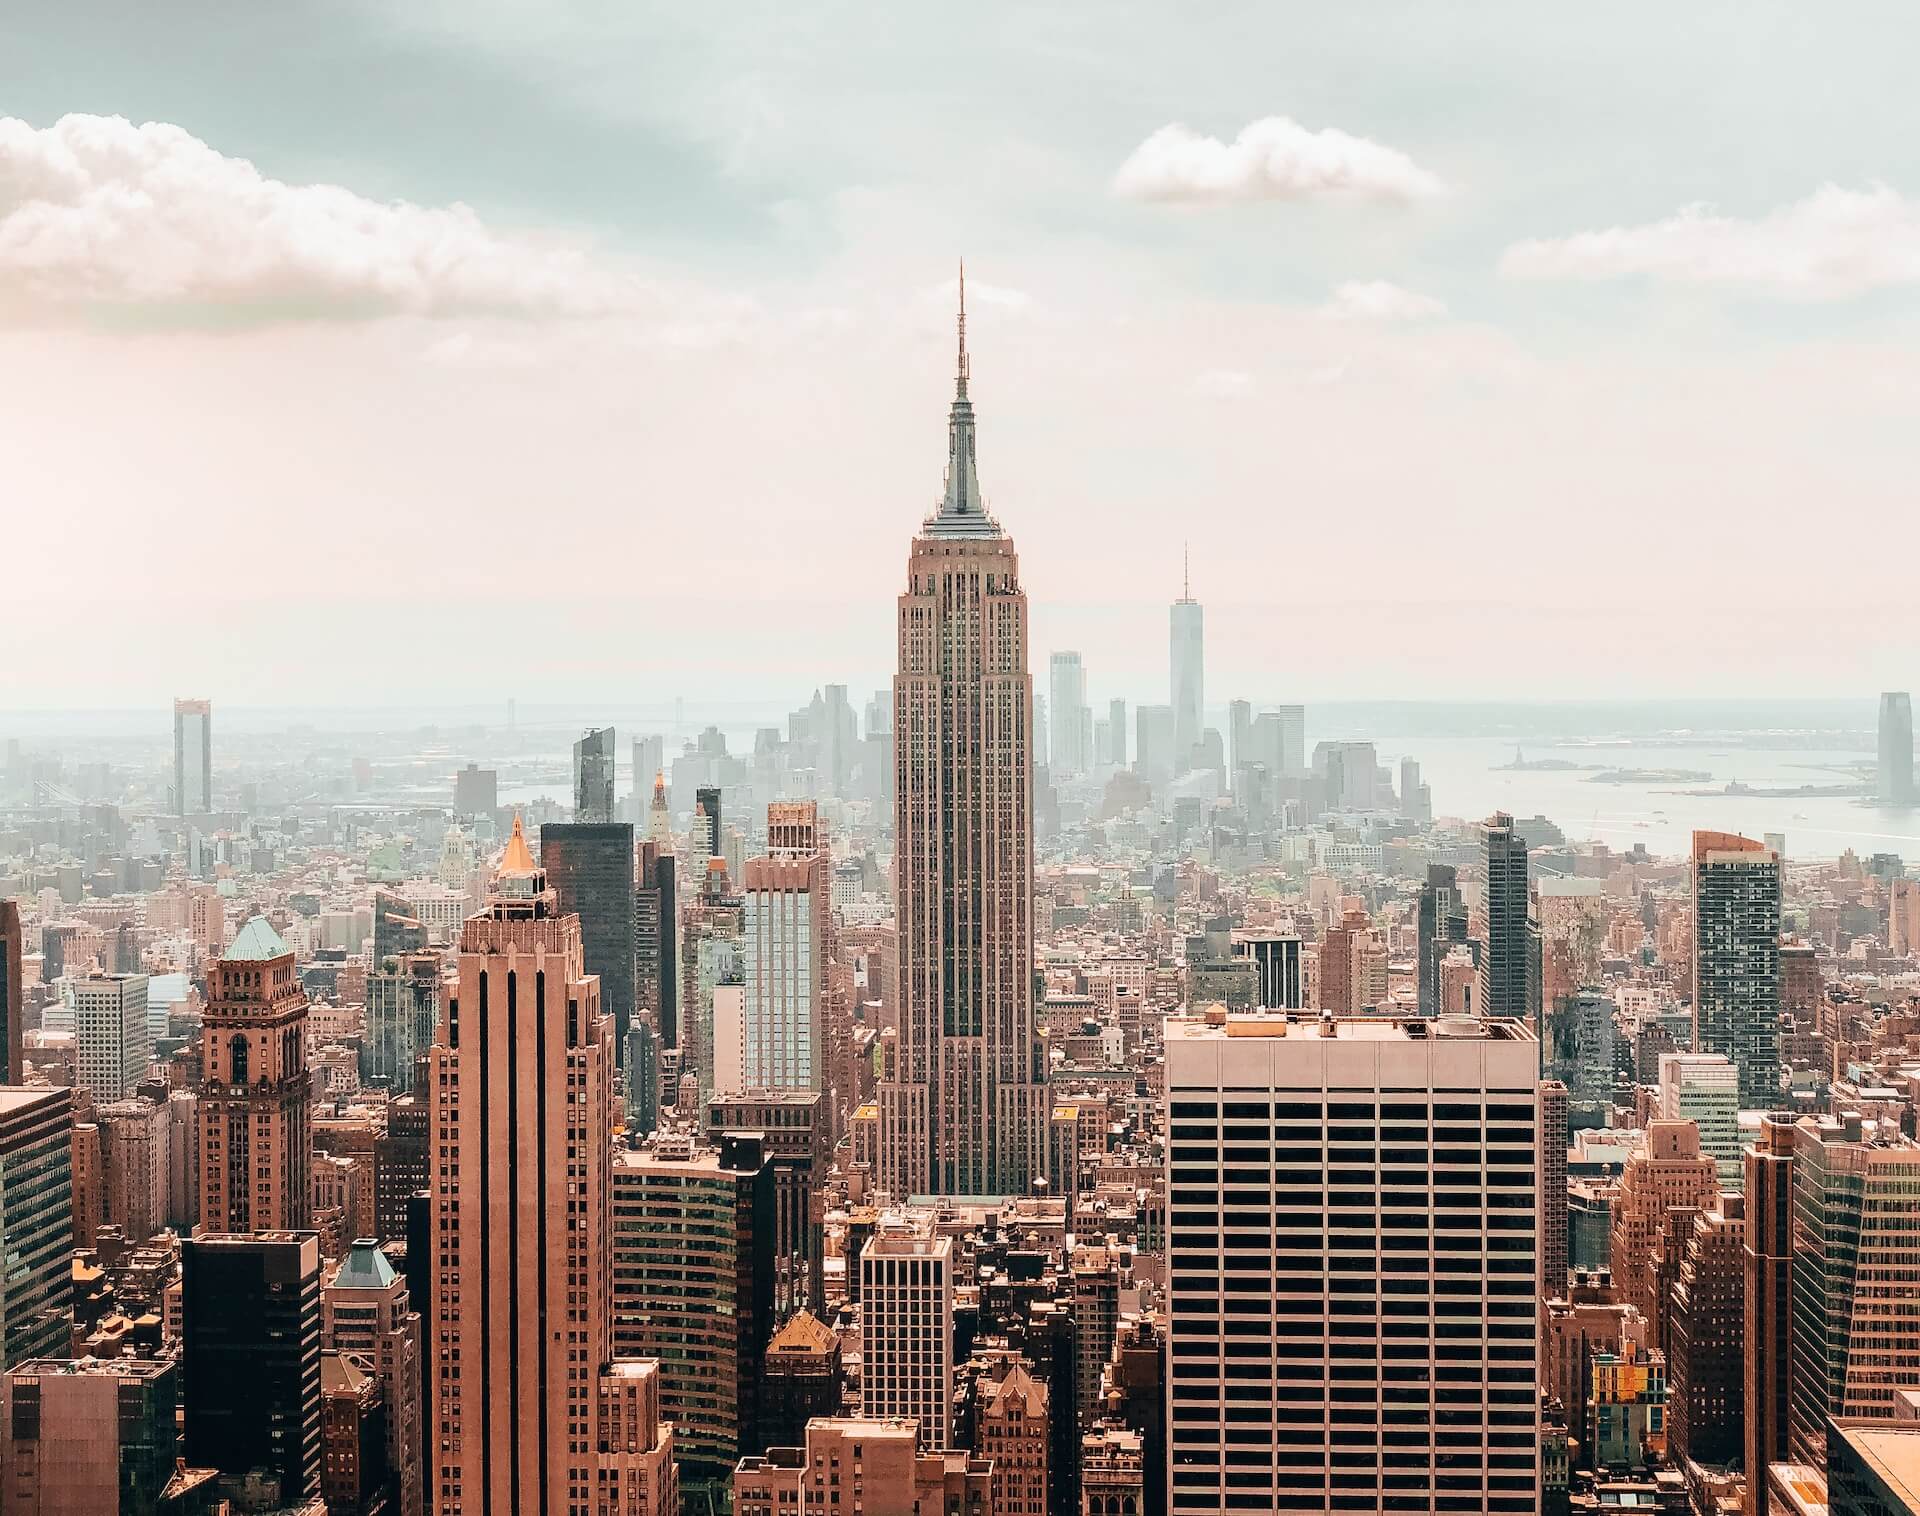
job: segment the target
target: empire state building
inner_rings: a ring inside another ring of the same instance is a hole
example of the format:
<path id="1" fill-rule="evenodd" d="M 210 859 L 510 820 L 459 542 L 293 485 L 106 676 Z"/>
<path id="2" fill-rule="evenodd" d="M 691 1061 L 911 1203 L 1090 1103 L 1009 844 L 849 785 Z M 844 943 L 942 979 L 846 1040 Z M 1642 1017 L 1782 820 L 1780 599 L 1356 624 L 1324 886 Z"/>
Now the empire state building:
<path id="1" fill-rule="evenodd" d="M 896 902 L 900 1012 L 896 1068 L 881 1089 L 880 1184 L 895 1196 L 1021 1194 L 1045 1171 L 1046 1097 L 1043 1055 L 1034 1032 L 1032 926 L 1032 692 L 1028 660 L 1027 598 L 1020 586 L 1015 545 L 984 507 L 976 472 L 962 273 L 957 371 L 944 496 L 911 545 L 907 590 L 897 598 L 898 665 L 894 681 Z"/>

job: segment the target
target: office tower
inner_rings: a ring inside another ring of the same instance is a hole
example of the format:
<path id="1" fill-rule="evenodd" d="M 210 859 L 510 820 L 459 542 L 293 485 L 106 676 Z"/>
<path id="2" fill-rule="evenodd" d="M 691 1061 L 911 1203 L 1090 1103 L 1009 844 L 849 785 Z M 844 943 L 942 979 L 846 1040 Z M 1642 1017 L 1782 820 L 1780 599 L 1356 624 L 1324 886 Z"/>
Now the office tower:
<path id="1" fill-rule="evenodd" d="M 586 972 L 600 978 L 600 1011 L 614 1019 L 617 1058 L 623 1052 L 635 1005 L 636 931 L 635 855 L 633 827 L 627 823 L 575 823 L 542 825 L 540 862 L 557 897 L 559 913 L 578 916 Z"/>
<path id="2" fill-rule="evenodd" d="M 679 1046 L 680 963 L 680 914 L 677 890 L 677 862 L 670 835 L 664 845 L 654 835 L 639 844 L 635 897 L 635 993 L 638 1006 L 653 1013 L 663 1048 Z"/>
<path id="3" fill-rule="evenodd" d="M 377 1384 L 384 1409 L 381 1428 L 387 1470 L 391 1471 L 394 1495 L 393 1516 L 420 1516 L 425 1507 L 423 1400 L 424 1348 L 421 1317 L 412 1307 L 407 1285 L 373 1239 L 357 1239 L 321 1292 L 321 1338 L 323 1351 L 359 1356 Z"/>
<path id="4" fill-rule="evenodd" d="M 1174 750 L 1178 770 L 1184 771 L 1189 763 L 1189 756 L 1205 730 L 1204 691 L 1204 615 L 1202 605 L 1192 597 L 1184 553 L 1182 596 L 1169 607 L 1170 702 L 1174 715 Z"/>
<path id="5" fill-rule="evenodd" d="M 613 823 L 616 761 L 616 735 L 613 727 L 587 730 L 573 746 L 574 820 L 579 824 L 606 825 Z"/>
<path id="6" fill-rule="evenodd" d="M 774 1302 L 775 1314 L 784 1316 L 802 1304 L 825 1312 L 823 1228 L 817 1195 L 832 1163 L 832 1136 L 825 1094 L 816 1091 L 752 1089 L 738 1094 L 718 1094 L 706 1102 L 705 1124 L 708 1141 L 718 1149 L 729 1132 L 758 1133 L 762 1152 L 772 1173 Z"/>
<path id="7" fill-rule="evenodd" d="M 1371 810 L 1381 805 L 1378 756 L 1373 742 L 1331 741 L 1316 744 L 1313 759 L 1314 772 L 1319 781 L 1325 807 L 1330 810 Z"/>
<path id="8" fill-rule="evenodd" d="M 1399 770 L 1399 788 L 1400 812 L 1403 817 L 1419 822 L 1429 819 L 1423 797 L 1428 793 L 1426 785 L 1422 782 L 1420 763 L 1409 757 L 1402 757 Z"/>
<path id="9" fill-rule="evenodd" d="M 7 1264 L 0 1272 L 0 1370 L 67 1352 L 72 1325 L 73 1194 L 72 1093 L 66 1088 L 0 1087 L 0 1256 Z"/>
<path id="10" fill-rule="evenodd" d="M 1028 673 L 1027 606 L 1013 543 L 985 509 L 978 484 L 962 303 L 945 495 L 912 544 L 907 590 L 898 598 L 898 670 L 894 682 L 896 750 L 895 821 L 899 1012 L 897 1067 L 880 1092 L 882 1187 L 895 1195 L 1024 1193 L 1045 1166 L 1045 1072 L 1033 1018 L 1031 681 Z"/>
<path id="11" fill-rule="evenodd" d="M 952 1240 L 931 1235 L 930 1227 L 908 1224 L 883 1225 L 858 1258 L 862 1349 L 861 1414 L 871 1419 L 903 1418 L 918 1421 L 922 1446 L 946 1446 L 949 1437 L 948 1408 L 953 1369 L 952 1319 L 954 1292 Z"/>
<path id="12" fill-rule="evenodd" d="M 1514 828 L 1512 816 L 1502 812 L 1492 816 L 1483 826 L 1483 853 L 1486 882 L 1487 942 L 1480 969 L 1478 1003 L 1473 1009 L 1482 1016 L 1524 1019 L 1529 1013 L 1528 934 L 1528 852 L 1525 840 Z"/>
<path id="13" fill-rule="evenodd" d="M 1059 1415 L 1073 1417 L 1078 1430 L 1091 1427 L 1100 1410 L 1102 1374 L 1111 1357 L 1119 1328 L 1121 1294 L 1129 1282 L 1131 1255 L 1118 1249 L 1082 1245 L 1074 1247 L 1069 1263 L 1075 1343 L 1074 1373 L 1070 1385 L 1063 1383 L 1055 1408 Z"/>
<path id="14" fill-rule="evenodd" d="M 1255 966 L 1257 985 L 1256 1004 L 1263 1009 L 1301 1009 L 1304 1005 L 1304 965 L 1302 945 L 1299 936 L 1289 933 L 1250 933 L 1233 940 L 1233 954 L 1250 959 Z"/>
<path id="15" fill-rule="evenodd" d="M 1169 1325 L 1169 1506 L 1174 1516 L 1242 1509 L 1291 1513 L 1351 1510 L 1538 1511 L 1536 1256 L 1537 1055 L 1529 1029 L 1514 1021 L 1327 1019 L 1315 1031 L 1276 1019 L 1231 1022 L 1222 1017 L 1167 1022 Z"/>
<path id="16" fill-rule="evenodd" d="M 656 1138 L 652 1146 L 618 1151 L 611 1167 L 613 1339 L 620 1357 L 658 1360 L 662 1415 L 673 1424 L 683 1481 L 708 1485 L 724 1479 L 742 1453 L 758 1452 L 760 1370 L 773 1324 L 774 1175 L 757 1133 L 726 1133 L 713 1149 L 684 1138 Z"/>
<path id="17" fill-rule="evenodd" d="M 1265 765 L 1271 778 L 1298 777 L 1306 772 L 1304 706 L 1288 705 L 1262 711 L 1254 720 L 1251 738 L 1253 760 Z"/>
<path id="18" fill-rule="evenodd" d="M 291 1506 L 321 1493 L 321 1366 L 320 1253 L 317 1233 L 274 1229 L 242 1234 L 203 1231 L 182 1241 L 182 1397 L 185 1408 L 185 1456 L 190 1466 L 216 1468 L 227 1480 L 242 1481 L 252 1469 L 265 1469 L 279 1480 L 282 1501 Z"/>
<path id="19" fill-rule="evenodd" d="M 1169 705 L 1143 706 L 1136 707 L 1136 723 L 1134 769 L 1142 778 L 1155 785 L 1167 783 L 1185 770 L 1184 756 L 1176 753 L 1174 709 Z"/>
<path id="20" fill-rule="evenodd" d="M 208 970 L 209 999 L 202 1020 L 203 1087 L 198 1100 L 200 1226 L 206 1233 L 296 1231 L 309 1225 L 311 1142 L 309 1105 L 312 1085 L 306 1050 L 307 999 L 295 970 L 294 954 L 261 915 L 245 924 L 225 953 Z"/>
<path id="21" fill-rule="evenodd" d="M 1062 651 L 1051 654 L 1048 708 L 1049 718 L 1049 758 L 1051 771 L 1059 775 L 1078 775 L 1086 772 L 1090 766 L 1090 756 L 1082 746 L 1083 717 L 1086 713 L 1085 678 L 1081 655 L 1075 651 Z"/>
<path id="22" fill-rule="evenodd" d="M 1116 768 L 1125 768 L 1128 764 L 1127 711 L 1125 699 L 1116 698 L 1109 701 L 1108 712 L 1111 747 L 1110 761 Z"/>
<path id="23" fill-rule="evenodd" d="M 707 859 L 702 892 L 685 910 L 682 962 L 684 1014 L 681 1025 L 681 1073 L 696 1075 L 703 1095 L 713 1093 L 717 1081 L 721 1001 L 732 1018 L 726 1029 L 737 1039 L 729 1046 L 741 1056 L 744 1052 L 744 899 L 728 889 L 728 876 L 718 860 Z M 739 991 L 737 996 L 720 994 L 722 987 Z"/>
<path id="24" fill-rule="evenodd" d="M 516 819 L 484 909 L 461 929 L 457 990 L 449 1002 L 441 1043 L 430 1053 L 434 1282 L 428 1338 L 433 1367 L 428 1496 L 439 1516 L 484 1516 L 585 1507 L 598 1490 L 646 1479 L 646 1455 L 611 1440 L 608 1419 L 627 1403 L 632 1387 L 613 1358 L 608 1293 L 612 1267 L 610 1161 L 615 1053 L 612 1018 L 601 1010 L 598 981 L 585 970 L 579 917 L 562 913 Z"/>
<path id="25" fill-rule="evenodd" d="M 659 734 L 651 734 L 631 740 L 633 801 L 632 817 L 638 831 L 644 829 L 648 819 L 649 787 L 653 777 L 663 773 L 665 765 L 664 737 Z"/>
<path id="26" fill-rule="evenodd" d="M 409 899 L 398 892 L 376 887 L 372 894 L 372 960 L 376 965 L 386 958 L 425 950 L 429 945 L 429 931 Z"/>
<path id="27" fill-rule="evenodd" d="M 1742 1195 L 1723 1195 L 1718 1209 L 1696 1214 L 1686 1234 L 1680 1267 L 1671 1288 L 1668 1371 L 1670 1388 L 1669 1443 L 1675 1465 L 1684 1469 L 1690 1461 L 1705 1467 L 1728 1467 L 1740 1461 L 1743 1444 L 1744 1211 Z"/>
<path id="28" fill-rule="evenodd" d="M 70 981 L 74 1017 L 76 1086 L 88 1090 L 97 1103 L 120 1100 L 148 1071 L 152 1061 L 152 1043 L 147 1024 L 148 980 L 144 974 L 94 974 Z"/>
<path id="29" fill-rule="evenodd" d="M 1659 1055 L 1659 1113 L 1667 1119 L 1692 1121 L 1698 1129 L 1701 1149 L 1716 1161 L 1722 1189 L 1738 1191 L 1741 1185 L 1743 1144 L 1738 1124 L 1739 1102 L 1738 1071 L 1724 1055 L 1709 1053 L 1664 1052 Z"/>
<path id="30" fill-rule="evenodd" d="M 629 1031 L 624 1058 L 627 1129 L 636 1138 L 645 1138 L 659 1126 L 660 1104 L 659 1072 L 661 1051 L 652 1011 L 637 1011 Z"/>
<path id="31" fill-rule="evenodd" d="M 1417 1006 L 1422 1015 L 1439 1014 L 1439 960 L 1452 945 L 1467 941 L 1467 911 L 1458 887 L 1455 867 L 1430 863 L 1417 902 L 1416 939 L 1417 977 Z"/>
<path id="32" fill-rule="evenodd" d="M 431 1048 L 440 1021 L 443 996 L 442 959 L 440 953 L 421 950 L 398 957 L 375 958 L 376 967 L 366 976 L 364 1032 L 359 1053 L 359 1072 L 363 1086 L 384 1088 L 392 1096 L 404 1096 L 414 1091 L 416 1058 Z"/>
<path id="33" fill-rule="evenodd" d="M 176 1469 L 177 1366 L 173 1362 L 134 1358 L 51 1358 L 28 1361 L 6 1374 L 0 1403 L 11 1407 L 7 1426 L 0 1433 L 0 1510 L 11 1516 L 157 1516 L 186 1510 L 169 1488 Z"/>
<path id="34" fill-rule="evenodd" d="M 813 857 L 769 857 L 747 862 L 744 885 L 745 968 L 743 1089 L 820 1090 L 823 1086 L 824 1037 L 821 1022 L 821 991 L 826 969 L 818 891 L 820 872 Z"/>
<path id="35" fill-rule="evenodd" d="M 1743 1266 L 1743 1467 L 1757 1472 L 1790 1456 L 1790 1396 L 1794 1362 L 1793 1265 L 1795 1126 L 1790 1115 L 1770 1113 L 1762 1115 L 1759 1138 L 1745 1150 Z M 1748 1484 L 1753 1516 L 1767 1516 L 1769 1505 L 1764 1479 Z"/>
<path id="36" fill-rule="evenodd" d="M 1901 806 L 1912 805 L 1915 800 L 1913 773 L 1914 740 L 1911 702 L 1908 692 L 1888 692 L 1881 695 L 1878 722 L 1878 756 L 1876 793 L 1881 803 Z"/>
<path id="37" fill-rule="evenodd" d="M 1694 1050 L 1724 1054 L 1737 1068 L 1740 1107 L 1772 1109 L 1779 1099 L 1781 874 L 1778 856 L 1753 840 L 1727 833 L 1698 831 L 1693 834 L 1694 927 Z"/>
<path id="38" fill-rule="evenodd" d="M 490 769 L 481 769 L 472 761 L 455 773 L 453 809 L 456 815 L 463 818 L 491 817 L 498 807 L 497 771 Z"/>
<path id="39" fill-rule="evenodd" d="M 23 1048 L 24 991 L 23 986 L 23 934 L 18 902 L 0 898 L 0 1086 L 20 1083 L 25 1075 Z"/>
<path id="40" fill-rule="evenodd" d="M 843 797 L 848 795 L 857 733 L 857 720 L 849 698 L 848 688 L 843 684 L 828 684 L 823 691 L 821 746 L 821 767 L 828 782 L 829 793 Z"/>
<path id="41" fill-rule="evenodd" d="M 176 699 L 174 703 L 174 811 L 180 816 L 202 816 L 212 812 L 211 766 L 211 702 L 204 699 Z"/>
<path id="42" fill-rule="evenodd" d="M 1920 1287 L 1920 1229 L 1915 1228 L 1916 1197 L 1920 1197 L 1920 1148 L 1897 1135 L 1873 1134 L 1856 1114 L 1800 1118 L 1793 1128 L 1793 1241 L 1790 1285 L 1792 1342 L 1789 1400 L 1789 1445 L 1793 1459 L 1824 1470 L 1829 1420 L 1895 1418 L 1901 1390 L 1920 1385 L 1920 1325 L 1912 1306 Z"/>
<path id="43" fill-rule="evenodd" d="M 724 838 L 722 800 L 722 789 L 716 785 L 696 787 L 695 815 L 689 837 L 689 850 L 696 866 L 706 859 L 721 856 Z"/>
<path id="44" fill-rule="evenodd" d="M 1243 699 L 1235 699 L 1229 703 L 1229 769 L 1237 794 L 1243 767 L 1254 761 L 1253 746 L 1253 712 L 1251 703 Z"/>
<path id="45" fill-rule="evenodd" d="M 139 1245 L 169 1224 L 169 1202 L 171 1119 L 168 1105 L 150 1099 L 134 1098 L 105 1103 L 96 1107 L 95 1122 L 99 1132 L 104 1221 L 119 1226 L 128 1241 Z"/>
<path id="46" fill-rule="evenodd" d="M 1556 1080 L 1541 1080 L 1539 1088 L 1540 1133 L 1539 1137 L 1537 1238 L 1540 1262 L 1538 1297 L 1543 1307 L 1546 1300 L 1564 1298 L 1568 1289 L 1570 1228 L 1568 1166 L 1570 1112 L 1568 1087 Z"/>
<path id="47" fill-rule="evenodd" d="M 413 1094 L 396 1097 L 388 1102 L 386 1131 L 374 1142 L 375 1194 L 375 1235 L 382 1240 L 397 1241 L 408 1238 L 408 1206 L 413 1196 L 428 1189 L 430 1182 L 428 1159 L 431 1130 L 429 1094 L 424 1085 Z"/>

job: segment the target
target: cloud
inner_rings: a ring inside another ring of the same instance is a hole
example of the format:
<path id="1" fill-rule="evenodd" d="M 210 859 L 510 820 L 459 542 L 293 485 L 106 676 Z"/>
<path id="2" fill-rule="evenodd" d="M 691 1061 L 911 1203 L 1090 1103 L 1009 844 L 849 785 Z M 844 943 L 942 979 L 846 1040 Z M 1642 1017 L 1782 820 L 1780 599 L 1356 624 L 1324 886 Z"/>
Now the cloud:
<path id="1" fill-rule="evenodd" d="M 595 265 L 581 249 L 501 235 L 463 204 L 434 207 L 371 200 L 332 184 L 290 185 L 264 176 L 247 160 L 225 156 L 176 125 L 70 114 L 44 130 L 13 118 L 0 118 L 0 314 L 27 319 L 102 313 L 180 324 L 224 324 L 293 319 L 366 319 L 390 315 L 587 316 L 630 308 L 646 294 L 640 282 Z"/>
<path id="2" fill-rule="evenodd" d="M 1639 276 L 1685 284 L 1719 285 L 1790 298 L 1835 300 L 1883 286 L 1920 282 L 1920 205 L 1881 183 L 1860 191 L 1827 184 L 1803 199 L 1779 207 L 1756 219 L 1721 216 L 1705 205 L 1688 206 L 1666 220 L 1512 244 L 1500 257 L 1500 273 L 1515 279 L 1597 281 Z"/>
<path id="3" fill-rule="evenodd" d="M 1244 370 L 1215 368 L 1203 371 L 1195 375 L 1192 383 L 1196 392 L 1209 398 L 1226 399 L 1238 398 L 1250 392 L 1254 383 L 1253 376 Z"/>
<path id="4" fill-rule="evenodd" d="M 1381 321 L 1406 321 L 1439 318 L 1447 313 L 1447 306 L 1439 299 L 1384 281 L 1346 281 L 1338 285 L 1322 310 L 1325 315 L 1335 319 Z"/>
<path id="5" fill-rule="evenodd" d="M 1285 117 L 1267 117 L 1246 125 L 1230 145 L 1175 122 L 1160 129 L 1139 145 L 1118 171 L 1112 188 L 1122 197 L 1161 202 L 1216 203 L 1262 200 L 1349 200 L 1405 204 L 1438 198 L 1448 193 L 1444 182 L 1396 149 L 1328 127 L 1315 132 Z"/>

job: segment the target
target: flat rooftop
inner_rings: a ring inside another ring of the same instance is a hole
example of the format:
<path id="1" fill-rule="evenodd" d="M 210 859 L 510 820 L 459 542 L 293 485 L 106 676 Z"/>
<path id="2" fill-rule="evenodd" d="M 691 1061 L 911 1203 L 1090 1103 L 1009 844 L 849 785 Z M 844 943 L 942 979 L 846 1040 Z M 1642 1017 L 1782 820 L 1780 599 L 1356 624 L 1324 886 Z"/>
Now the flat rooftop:
<path id="1" fill-rule="evenodd" d="M 1837 1428 L 1840 1435 L 1855 1451 L 1865 1465 L 1898 1497 L 1915 1509 L 1920 1509 L 1920 1423 L 1867 1425 L 1854 1425 Z"/>
<path id="2" fill-rule="evenodd" d="M 1357 1042 L 1475 1041 L 1534 1042 L 1534 1033 L 1523 1021 L 1466 1017 L 1368 1016 L 1323 1018 L 1309 1014 L 1295 1016 L 1268 1015 L 1200 1016 L 1168 1018 L 1165 1029 L 1166 1041 L 1198 1042 L 1245 1038 L 1287 1038 Z"/>

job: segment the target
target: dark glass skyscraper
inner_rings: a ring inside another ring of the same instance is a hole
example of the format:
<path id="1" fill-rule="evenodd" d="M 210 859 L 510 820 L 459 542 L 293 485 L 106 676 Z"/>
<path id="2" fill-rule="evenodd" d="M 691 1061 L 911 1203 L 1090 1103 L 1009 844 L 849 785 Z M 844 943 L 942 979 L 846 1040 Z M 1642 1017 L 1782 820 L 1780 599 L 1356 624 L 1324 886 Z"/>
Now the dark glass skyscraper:
<path id="1" fill-rule="evenodd" d="M 588 730 L 573 746 L 574 801 L 575 819 L 577 823 L 604 824 L 614 821 L 615 759 L 615 729 L 610 727 Z"/>
<path id="2" fill-rule="evenodd" d="M 1694 921 L 1694 1049 L 1724 1054 L 1738 1069 L 1741 1108 L 1771 1110 L 1779 1101 L 1781 978 L 1780 973 L 1781 881 L 1778 855 L 1758 841 L 1732 834 L 1700 831 L 1693 833 Z"/>
<path id="3" fill-rule="evenodd" d="M 0 1085 L 20 1084 L 24 1076 L 22 1015 L 24 994 L 22 964 L 23 942 L 22 924 L 17 902 L 11 899 L 0 900 Z"/>
<path id="4" fill-rule="evenodd" d="M 600 977 L 602 1011 L 615 1017 L 616 1045 L 623 1059 L 635 1001 L 635 909 L 633 828 L 629 823 L 547 824 L 541 828 L 541 863 L 558 898 L 560 913 L 579 915 L 586 970 Z"/>
<path id="5" fill-rule="evenodd" d="M 0 1372 L 33 1358 L 66 1354 L 73 1322 L 71 1305 L 73 1252 L 72 1093 L 64 1088 L 0 1088 L 0 1261 Z"/>
<path id="6" fill-rule="evenodd" d="M 635 993 L 637 1006 L 653 1013 L 660 1046 L 678 1047 L 679 1007 L 678 920 L 675 853 L 652 837 L 639 845 L 635 897 Z"/>
<path id="7" fill-rule="evenodd" d="M 1467 940 L 1467 914 L 1458 887 L 1455 867 L 1431 863 L 1417 902 L 1417 1007 L 1423 1015 L 1436 1015 L 1440 1006 L 1438 960 L 1451 946 Z"/>
<path id="8" fill-rule="evenodd" d="M 1483 1016 L 1523 1019 L 1529 1014 L 1528 851 L 1524 838 L 1515 830 L 1512 816 L 1501 811 L 1488 819 L 1483 829 L 1486 882 L 1487 948 L 1480 967 L 1478 1013 Z"/>
<path id="9" fill-rule="evenodd" d="M 322 1427 L 320 1260 L 318 1233 L 289 1231 L 248 1234 L 201 1234 L 182 1242 L 182 1321 L 186 1459 L 190 1466 L 215 1468 L 235 1479 L 263 1467 L 281 1479 L 281 1501 L 292 1506 L 320 1493 Z"/>

